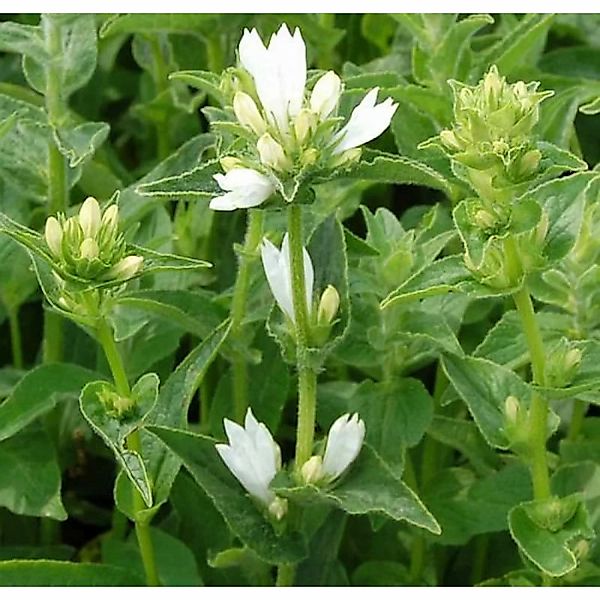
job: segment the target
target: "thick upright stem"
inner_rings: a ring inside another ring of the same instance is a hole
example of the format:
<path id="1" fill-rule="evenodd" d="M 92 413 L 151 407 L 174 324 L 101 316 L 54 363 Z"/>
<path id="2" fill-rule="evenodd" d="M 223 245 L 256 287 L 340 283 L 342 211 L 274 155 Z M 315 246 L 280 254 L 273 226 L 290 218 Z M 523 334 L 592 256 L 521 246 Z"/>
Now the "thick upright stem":
<path id="1" fill-rule="evenodd" d="M 262 209 L 250 209 L 248 216 L 248 221 L 243 250 L 239 258 L 239 266 L 234 289 L 231 310 L 232 327 L 231 332 L 232 338 L 240 341 L 243 334 L 243 323 L 247 308 L 247 300 L 249 284 L 250 267 L 261 239 L 264 219 Z M 234 412 L 237 422 L 242 420 L 248 406 L 247 392 L 248 388 L 248 366 L 245 357 L 239 356 L 233 360 L 233 380 Z"/>
<path id="2" fill-rule="evenodd" d="M 306 301 L 306 286 L 305 281 L 302 230 L 302 209 L 300 204 L 292 204 L 288 210 L 288 230 L 290 246 L 290 256 L 293 306 L 294 311 L 298 380 L 298 416 L 295 463 L 297 471 L 311 457 L 313 449 L 316 406 L 316 373 L 308 364 L 308 345 L 310 329 L 308 307 Z"/>
<path id="3" fill-rule="evenodd" d="M 548 401 L 535 391 L 532 396 L 529 418 L 530 428 L 531 462 L 532 479 L 535 499 L 540 500 L 548 499 L 551 495 L 546 446 L 548 411 Z M 527 288 L 524 284 L 521 289 L 513 295 L 516 307 L 520 316 L 530 355 L 534 383 L 541 386 L 545 385 L 545 356 L 543 342 L 540 330 L 536 320 L 533 305 Z"/>
<path id="4" fill-rule="evenodd" d="M 43 18 L 46 51 L 49 57 L 48 67 L 46 73 L 45 106 L 49 121 L 52 126 L 56 126 L 60 124 L 66 109 L 62 92 L 62 83 L 59 62 L 62 58 L 63 52 L 60 27 L 53 18 Z M 50 137 L 48 141 L 48 197 L 47 214 L 51 215 L 65 211 L 68 206 L 68 190 L 67 163 L 57 146 L 54 138 Z M 58 314 L 47 311 L 45 313 L 43 351 L 44 362 L 57 362 L 63 360 L 63 320 Z"/>
<path id="5" fill-rule="evenodd" d="M 100 318 L 97 328 L 97 336 L 109 364 L 117 392 L 124 396 L 129 396 L 131 391 L 125 369 L 110 327 L 106 321 Z M 135 524 L 136 535 L 146 576 L 147 586 L 160 586 L 156 565 L 155 556 L 148 523 L 144 521 L 136 519 Z M 128 449 L 137 453 L 142 457 L 142 448 L 139 433 L 136 429 L 128 436 L 126 441 Z M 143 498 L 138 491 L 134 489 L 133 496 L 134 513 L 138 514 L 146 508 Z"/>

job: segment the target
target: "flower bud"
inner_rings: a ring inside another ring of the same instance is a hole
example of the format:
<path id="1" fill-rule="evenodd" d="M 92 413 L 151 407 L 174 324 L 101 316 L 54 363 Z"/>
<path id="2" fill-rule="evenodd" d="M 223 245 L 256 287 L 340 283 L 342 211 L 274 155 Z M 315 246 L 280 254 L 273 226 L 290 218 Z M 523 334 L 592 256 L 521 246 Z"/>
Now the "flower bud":
<path id="1" fill-rule="evenodd" d="M 98 203 L 94 197 L 88 197 L 81 206 L 79 213 L 79 223 L 82 229 L 85 238 L 94 238 L 98 232 L 101 224 L 102 214 Z"/>
<path id="2" fill-rule="evenodd" d="M 262 135 L 266 132 L 267 126 L 251 96 L 239 90 L 234 96 L 233 105 L 234 112 L 238 120 L 243 126 L 248 127 L 258 136 Z"/>
<path id="3" fill-rule="evenodd" d="M 316 123 L 315 114 L 307 109 L 302 109 L 294 119 L 294 130 L 297 140 L 300 145 L 304 144 L 309 139 L 311 131 L 315 128 Z"/>
<path id="4" fill-rule="evenodd" d="M 275 519 L 279 521 L 284 517 L 287 512 L 288 506 L 287 500 L 279 497 L 275 497 L 275 498 L 268 507 L 268 511 Z"/>
<path id="5" fill-rule="evenodd" d="M 331 324 L 337 314 L 340 304 L 340 298 L 337 290 L 333 285 L 328 285 L 321 297 L 319 304 L 317 316 L 318 324 L 323 325 Z"/>
<path id="6" fill-rule="evenodd" d="M 99 248 L 97 242 L 92 238 L 89 237 L 84 239 L 80 247 L 80 256 L 82 259 L 93 260 L 97 258 L 99 253 Z"/>
<path id="7" fill-rule="evenodd" d="M 238 168 L 243 168 L 243 162 L 239 159 L 235 157 L 229 156 L 224 156 L 219 161 L 224 172 L 227 173 L 232 170 Z"/>
<path id="8" fill-rule="evenodd" d="M 262 164 L 270 167 L 278 171 L 284 171 L 290 167 L 291 163 L 286 156 L 282 147 L 269 133 L 264 133 L 259 139 L 257 143 L 257 147 Z"/>
<path id="9" fill-rule="evenodd" d="M 488 230 L 492 229 L 497 226 L 497 221 L 495 217 L 488 211 L 481 209 L 473 214 L 473 224 L 480 229 L 484 230 Z"/>
<path id="10" fill-rule="evenodd" d="M 117 204 L 113 204 L 107 208 L 102 216 L 101 223 L 101 227 L 108 229 L 116 232 L 118 226 L 119 210 Z"/>
<path id="11" fill-rule="evenodd" d="M 506 419 L 507 423 L 513 426 L 516 426 L 520 419 L 520 404 L 518 399 L 514 396 L 511 395 L 506 398 L 504 405 L 504 412 Z"/>
<path id="12" fill-rule="evenodd" d="M 327 71 L 316 83 L 311 94 L 310 101 L 310 108 L 312 112 L 317 114 L 321 120 L 326 119 L 334 110 L 338 104 L 341 93 L 342 86 L 340 78 L 332 71 Z"/>
<path id="13" fill-rule="evenodd" d="M 460 150 L 461 147 L 459 142 L 455 133 L 451 130 L 446 129 L 441 131 L 439 135 L 441 141 L 448 149 L 453 150 Z"/>
<path id="14" fill-rule="evenodd" d="M 45 229 L 45 239 L 48 246 L 52 253 L 58 258 L 61 254 L 61 247 L 63 235 L 63 231 L 61 225 L 55 217 L 51 216 L 46 220 Z"/>
<path id="15" fill-rule="evenodd" d="M 361 148 L 353 148 L 345 151 L 335 156 L 331 164 L 333 168 L 354 162 L 356 162 L 359 160 L 362 153 Z"/>
<path id="16" fill-rule="evenodd" d="M 303 464 L 300 472 L 302 480 L 305 484 L 313 484 L 319 481 L 323 477 L 322 464 L 322 458 L 319 456 L 312 456 L 308 461 Z"/>
<path id="17" fill-rule="evenodd" d="M 319 151 L 315 148 L 309 148 L 301 154 L 300 162 L 305 166 L 308 166 L 313 164 L 317 161 L 319 157 Z"/>
<path id="18" fill-rule="evenodd" d="M 135 406 L 135 398 L 122 396 L 112 389 L 107 386 L 98 393 L 98 398 L 108 416 L 118 419 L 120 419 L 128 414 Z"/>
<path id="19" fill-rule="evenodd" d="M 132 255 L 124 258 L 115 265 L 104 275 L 103 279 L 107 280 L 114 279 L 128 279 L 134 276 L 142 269 L 143 263 L 143 257 L 134 255 Z"/>

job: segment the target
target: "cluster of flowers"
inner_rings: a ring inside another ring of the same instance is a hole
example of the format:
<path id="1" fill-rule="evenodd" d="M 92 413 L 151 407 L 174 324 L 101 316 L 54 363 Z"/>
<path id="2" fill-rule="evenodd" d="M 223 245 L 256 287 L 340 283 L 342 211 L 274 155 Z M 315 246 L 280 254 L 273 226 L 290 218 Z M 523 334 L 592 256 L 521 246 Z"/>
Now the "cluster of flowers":
<path id="1" fill-rule="evenodd" d="M 216 448 L 228 468 L 252 497 L 278 520 L 287 513 L 287 501 L 279 497 L 270 488 L 271 483 L 281 468 L 281 450 L 265 425 L 257 421 L 250 408 L 248 409 L 243 427 L 225 418 L 224 425 L 229 444 L 217 444 Z M 340 477 L 348 468 L 359 454 L 365 435 L 365 424 L 357 415 L 344 414 L 335 421 L 329 431 L 323 456 L 315 455 L 302 466 L 300 472 L 304 484 L 327 484 Z"/>
<path id="2" fill-rule="evenodd" d="M 378 87 L 370 90 L 352 113 L 347 123 L 341 129 L 337 111 L 343 88 L 341 80 L 332 70 L 319 77 L 309 95 L 305 91 L 307 79 L 306 47 L 298 29 L 291 35 L 286 25 L 282 26 L 271 38 L 266 48 L 256 30 L 245 30 L 238 49 L 240 64 L 240 88 L 233 97 L 233 110 L 238 121 L 253 138 L 253 152 L 257 160 L 247 160 L 237 157 L 225 157 L 221 162 L 226 173 L 214 175 L 217 183 L 226 193 L 211 199 L 210 208 L 223 211 L 254 207 L 263 203 L 283 185 L 279 181 L 311 165 L 332 168 L 357 159 L 360 155 L 360 146 L 378 137 L 388 127 L 398 105 L 389 98 L 377 105 Z"/>

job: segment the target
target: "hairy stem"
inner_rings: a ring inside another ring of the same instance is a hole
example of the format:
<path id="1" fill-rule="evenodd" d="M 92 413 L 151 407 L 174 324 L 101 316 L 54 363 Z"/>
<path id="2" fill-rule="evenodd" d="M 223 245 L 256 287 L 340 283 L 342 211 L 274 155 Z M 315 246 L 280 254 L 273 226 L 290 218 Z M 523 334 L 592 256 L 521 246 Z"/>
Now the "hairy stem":
<path id="1" fill-rule="evenodd" d="M 290 246 L 290 255 L 293 305 L 294 309 L 297 364 L 298 376 L 298 415 L 295 466 L 298 471 L 311 456 L 314 440 L 314 435 L 316 408 L 316 372 L 307 364 L 309 333 L 309 314 L 306 299 L 306 288 L 304 274 L 304 264 L 302 230 L 302 219 L 301 204 L 292 204 L 288 209 L 288 230 Z"/>
<path id="2" fill-rule="evenodd" d="M 123 396 L 129 396 L 131 391 L 123 362 L 115 342 L 112 330 L 106 320 L 101 317 L 97 327 L 97 336 L 109 364 L 117 392 Z M 148 586 L 160 586 L 156 564 L 154 549 L 150 535 L 149 524 L 145 521 L 135 519 L 135 526 L 136 535 Z M 135 430 L 127 437 L 126 443 L 128 449 L 139 454 L 143 455 L 139 431 Z M 146 508 L 143 498 L 138 491 L 134 488 L 133 495 L 134 514 L 138 514 Z"/>
<path id="3" fill-rule="evenodd" d="M 574 402 L 573 412 L 567 436 L 567 439 L 571 441 L 576 440 L 582 429 L 588 407 L 588 403 L 584 401 L 576 399 Z"/>
<path id="4" fill-rule="evenodd" d="M 535 391 L 532 395 L 529 418 L 530 426 L 531 468 L 535 500 L 548 499 L 551 495 L 546 446 L 548 411 L 548 401 L 540 394 Z M 545 353 L 542 339 L 529 292 L 524 284 L 520 290 L 513 294 L 514 301 L 521 320 L 529 350 L 534 384 L 543 386 L 545 382 Z"/>
<path id="5" fill-rule="evenodd" d="M 262 209 L 250 209 L 248 216 L 248 221 L 243 250 L 239 257 L 239 266 L 235 284 L 231 308 L 231 316 L 232 324 L 231 335 L 233 339 L 241 342 L 243 335 L 243 323 L 246 312 L 250 273 L 250 267 L 261 239 L 264 219 Z M 248 366 L 245 357 L 239 356 L 233 360 L 233 380 L 234 414 L 237 421 L 242 421 L 248 405 L 247 393 L 248 389 Z"/>

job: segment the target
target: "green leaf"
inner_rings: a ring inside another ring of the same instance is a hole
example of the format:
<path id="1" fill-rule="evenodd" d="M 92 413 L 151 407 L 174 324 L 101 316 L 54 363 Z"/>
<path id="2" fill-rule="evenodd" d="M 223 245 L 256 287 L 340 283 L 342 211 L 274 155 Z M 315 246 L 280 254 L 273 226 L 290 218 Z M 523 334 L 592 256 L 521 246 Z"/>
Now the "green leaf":
<path id="1" fill-rule="evenodd" d="M 157 528 L 149 528 L 151 540 L 153 544 L 158 575 L 161 585 L 166 586 L 198 586 L 202 584 L 195 558 L 190 549 L 180 540 Z M 145 579 L 144 567 L 135 535 L 131 535 L 127 543 L 109 536 L 104 539 L 102 545 L 103 563 L 117 567 L 127 567 L 128 571 L 133 572 L 141 581 Z"/>
<path id="2" fill-rule="evenodd" d="M 157 401 L 159 381 L 158 376 L 153 373 L 147 373 L 132 388 L 130 398 L 133 402 L 133 406 L 115 415 L 106 398 L 118 395 L 114 387 L 107 382 L 100 381 L 87 384 L 82 391 L 80 398 L 80 408 L 83 415 L 94 430 L 114 453 L 121 466 L 140 493 L 148 507 L 152 507 L 152 494 L 143 457 L 136 451 L 132 451 L 126 447 L 127 436 L 141 427 L 148 414 Z"/>
<path id="3" fill-rule="evenodd" d="M 522 196 L 520 200 L 531 199 L 538 202 L 548 217 L 549 227 L 545 238 L 544 255 L 551 261 L 557 261 L 565 257 L 572 248 L 579 234 L 586 200 L 594 189 L 599 177 L 597 173 L 586 171 L 545 183 Z"/>
<path id="4" fill-rule="evenodd" d="M 99 564 L 85 563 L 76 563 L 48 560 L 14 560 L 0 562 L 0 586 L 57 586 L 61 587 L 70 586 L 134 586 L 143 585 L 143 580 L 128 569 Z"/>
<path id="5" fill-rule="evenodd" d="M 234 534 L 263 560 L 271 564 L 284 564 L 296 562 L 303 558 L 306 552 L 301 538 L 295 535 L 285 534 L 279 535 L 250 497 L 246 495 L 240 485 L 221 460 L 215 448 L 216 439 L 180 430 L 157 427 L 152 427 L 148 429 L 164 442 L 171 450 L 177 454 L 196 482 L 210 498 L 227 523 Z"/>
<path id="6" fill-rule="evenodd" d="M 215 100 L 219 106 L 225 105 L 225 97 L 220 87 L 221 82 L 221 78 L 218 74 L 208 71 L 190 70 L 188 71 L 180 71 L 169 74 L 169 80 L 180 81 L 190 86 L 201 90 L 205 92 Z"/>
<path id="7" fill-rule="evenodd" d="M 350 514 L 377 514 L 386 516 L 397 521 L 405 521 L 439 535 L 441 530 L 437 522 L 418 497 L 383 461 L 371 447 L 365 444 L 358 457 L 340 482 L 329 488 L 311 485 L 299 487 L 283 476 L 277 476 L 271 487 L 280 495 L 308 503 L 316 502 L 334 505 Z"/>
<path id="8" fill-rule="evenodd" d="M 73 364 L 62 364 L 58 363 L 38 366 L 27 373 L 17 384 L 10 395 L 0 406 L 0 441 L 6 440 L 17 433 L 40 416 L 48 412 L 59 402 L 71 397 L 76 397 L 84 385 L 97 378 L 99 374 Z"/>
<path id="9" fill-rule="evenodd" d="M 541 511 L 547 511 L 550 502 L 554 511 L 558 510 L 573 497 L 559 499 L 555 498 L 547 501 L 537 501 L 525 502 L 513 508 L 509 515 L 509 526 L 511 535 L 521 550 L 540 570 L 554 577 L 562 577 L 577 567 L 577 559 L 569 545 L 570 541 L 581 536 L 590 538 L 594 535 L 588 523 L 588 514 L 583 504 L 575 498 L 574 512 L 570 510 L 565 521 L 560 528 L 543 526 L 535 516 Z"/>
<path id="10" fill-rule="evenodd" d="M 530 14 L 523 17 L 518 24 L 508 35 L 504 36 L 488 50 L 480 55 L 479 63 L 482 75 L 490 64 L 495 64 L 502 75 L 509 76 L 524 65 L 535 65 L 544 48 L 548 31 L 555 15 L 549 14 Z"/>
<path id="11" fill-rule="evenodd" d="M 207 198 L 212 197 L 221 193 L 220 189 L 213 178 L 214 174 L 221 173 L 222 169 L 218 160 L 207 161 L 191 170 L 175 175 L 167 176 L 160 179 L 145 182 L 138 186 L 137 191 L 141 196 L 162 197 L 190 197 Z"/>
<path id="12" fill-rule="evenodd" d="M 397 378 L 389 385 L 385 383 L 362 382 L 349 402 L 348 410 L 358 412 L 366 425 L 366 439 L 368 444 L 375 449 L 388 466 L 398 474 L 402 472 L 404 448 L 416 446 L 422 438 L 433 417 L 433 400 L 420 380 L 410 378 Z"/>
<path id="13" fill-rule="evenodd" d="M 471 38 L 482 28 L 495 22 L 490 15 L 484 14 L 477 14 L 468 16 L 449 27 L 441 40 L 437 45 L 434 53 L 428 63 L 428 68 L 432 73 L 436 81 L 445 81 L 451 78 L 463 80 L 467 77 L 471 59 Z"/>
<path id="14" fill-rule="evenodd" d="M 363 159 L 345 175 L 352 178 L 393 184 L 408 184 L 428 187 L 442 191 L 452 198 L 455 192 L 451 184 L 446 180 L 444 176 L 425 164 L 413 159 L 396 155 L 379 152 L 372 150 L 365 150 L 363 154 Z"/>
<path id="15" fill-rule="evenodd" d="M 71 168 L 76 167 L 84 163 L 94 155 L 97 150 L 104 142 L 108 136 L 110 128 L 107 123 L 99 122 L 87 122 L 80 125 L 68 128 L 53 129 L 54 138 L 61 153 L 66 157 Z"/>
<path id="16" fill-rule="evenodd" d="M 471 421 L 447 417 L 440 415 L 435 415 L 427 430 L 428 435 L 435 440 L 459 451 L 467 458 L 475 470 L 481 474 L 488 474 L 500 465 L 500 460 L 483 439 L 476 425 Z"/>
<path id="17" fill-rule="evenodd" d="M 580 107 L 580 112 L 587 115 L 595 115 L 600 113 L 600 96 Z"/>
<path id="18" fill-rule="evenodd" d="M 14 513 L 63 520 L 68 517 L 62 504 L 60 493 L 61 481 L 61 473 L 53 445 L 47 433 L 42 429 L 24 431 L 0 443 L 0 506 L 4 506 Z"/>
<path id="19" fill-rule="evenodd" d="M 138 33 L 156 33 L 165 32 L 194 34 L 215 26 L 215 22 L 219 15 L 205 14 L 126 14 L 124 15 L 115 15 L 105 21 L 100 30 L 100 37 L 104 38 L 116 35 Z"/>
<path id="20" fill-rule="evenodd" d="M 47 57 L 41 33 L 40 27 L 34 26 L 8 21 L 0 23 L 0 51 L 20 54 L 29 56 L 41 62 L 45 61 Z"/>
<path id="21" fill-rule="evenodd" d="M 529 406 L 532 392 L 530 387 L 513 372 L 492 362 L 479 358 L 447 355 L 442 358 L 442 365 L 447 376 L 458 393 L 467 405 L 472 416 L 487 442 L 494 447 L 506 450 L 509 446 L 509 441 L 505 433 L 504 403 L 508 396 L 514 396 L 525 406 Z"/>
<path id="22" fill-rule="evenodd" d="M 180 326 L 186 331 L 194 334 L 202 338 L 210 334 L 223 320 L 226 314 L 206 293 L 200 291 L 183 290 L 154 289 L 127 292 L 118 296 L 116 300 L 117 305 L 129 308 L 167 320 Z"/>
<path id="23" fill-rule="evenodd" d="M 71 14 L 68 19 L 46 13 L 42 17 L 42 29 L 53 26 L 48 22 L 54 21 L 59 30 L 60 40 L 60 47 L 55 55 L 39 61 L 37 57 L 25 55 L 23 63 L 24 72 L 28 82 L 38 92 L 45 94 L 47 84 L 46 79 L 50 60 L 58 71 L 61 94 L 65 98 L 88 83 L 95 71 L 97 59 L 97 40 L 95 18 L 94 14 Z"/>
<path id="24" fill-rule="evenodd" d="M 428 265 L 413 275 L 398 288 L 389 294 L 381 303 L 381 308 L 385 309 L 399 302 L 410 302 L 431 296 L 443 294 L 458 289 L 458 285 L 470 277 L 470 273 L 464 264 L 462 256 L 458 255 L 453 255 L 442 258 Z"/>

